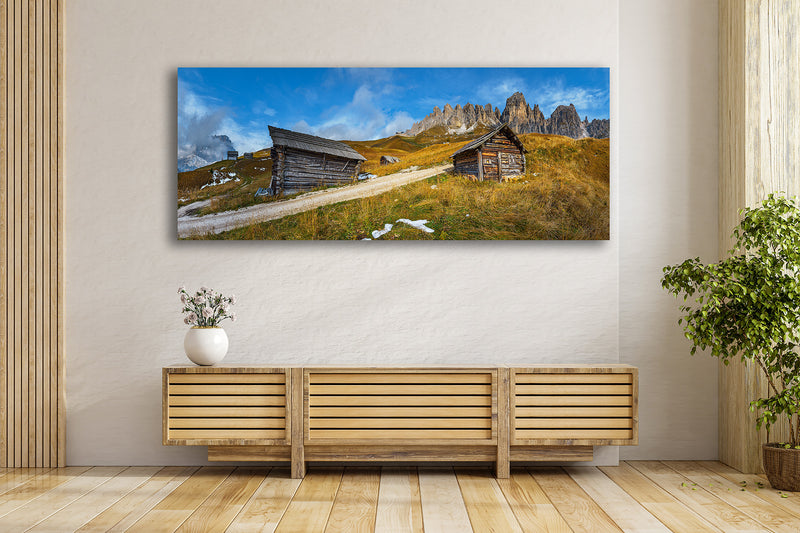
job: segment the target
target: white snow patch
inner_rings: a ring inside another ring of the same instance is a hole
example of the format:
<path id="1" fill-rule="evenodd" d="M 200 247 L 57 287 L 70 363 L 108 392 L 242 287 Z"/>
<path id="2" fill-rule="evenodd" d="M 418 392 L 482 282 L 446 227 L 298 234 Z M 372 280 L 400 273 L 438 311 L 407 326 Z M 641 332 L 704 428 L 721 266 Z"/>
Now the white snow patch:
<path id="1" fill-rule="evenodd" d="M 433 233 L 435 230 L 426 226 L 429 220 L 417 220 L 413 221 L 408 219 L 403 218 L 396 221 L 398 223 L 403 223 L 420 230 L 429 233 Z M 374 230 L 371 233 L 373 239 L 365 238 L 361 240 L 368 240 L 377 239 L 390 232 L 394 225 L 386 223 L 382 230 Z"/>
<path id="2" fill-rule="evenodd" d="M 434 184 L 433 186 L 432 184 L 430 188 L 433 189 L 437 189 L 437 185 Z"/>
<path id="3" fill-rule="evenodd" d="M 212 171 L 212 181 L 202 186 L 201 185 L 201 190 L 205 188 L 210 186 L 214 186 L 226 183 L 232 181 L 240 182 L 240 178 L 235 178 L 236 174 L 235 172 L 229 172 L 225 173 L 217 170 Z"/>
<path id="4" fill-rule="evenodd" d="M 391 231 L 393 227 L 393 224 L 389 224 L 387 222 L 384 226 L 384 229 L 380 230 L 373 230 L 372 232 L 372 236 L 375 240 L 379 238 L 385 234 Z"/>
<path id="5" fill-rule="evenodd" d="M 213 182 L 205 184 L 206 185 L 201 186 L 201 189 L 203 189 L 210 186 L 215 186 L 223 184 L 229 182 L 233 181 L 238 182 L 241 180 L 237 178 L 225 178 L 217 182 Z"/>
<path id="6" fill-rule="evenodd" d="M 408 219 L 399 219 L 396 223 L 403 223 L 422 231 L 429 233 L 433 233 L 435 230 L 426 226 L 429 221 L 424 219 L 412 221 Z"/>

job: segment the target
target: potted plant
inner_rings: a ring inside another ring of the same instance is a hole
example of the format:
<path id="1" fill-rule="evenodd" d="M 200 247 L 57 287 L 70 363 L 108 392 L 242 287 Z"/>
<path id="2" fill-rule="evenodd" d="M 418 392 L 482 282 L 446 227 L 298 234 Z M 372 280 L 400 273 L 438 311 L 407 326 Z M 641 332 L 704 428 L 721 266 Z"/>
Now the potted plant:
<path id="1" fill-rule="evenodd" d="M 229 344 L 226 332 L 219 325 L 222 320 L 227 319 L 236 320 L 236 315 L 231 311 L 231 307 L 236 301 L 236 296 L 227 297 L 206 287 L 202 287 L 194 295 L 190 295 L 183 286 L 178 290 L 183 307 L 181 312 L 185 315 L 184 323 L 191 326 L 184 339 L 184 347 L 187 357 L 197 365 L 213 365 L 221 361 L 226 355 Z"/>
<path id="2" fill-rule="evenodd" d="M 691 351 L 704 350 L 728 364 L 734 358 L 751 361 L 760 368 L 768 383 L 768 396 L 751 401 L 750 409 L 757 412 L 757 428 L 766 427 L 768 442 L 770 428 L 780 418 L 786 421 L 788 428 L 788 441 L 763 444 L 764 468 L 770 482 L 775 489 L 794 491 L 800 490 L 800 432 L 797 415 L 800 410 L 800 243 L 800 209 L 797 200 L 771 194 L 759 207 L 743 209 L 741 221 L 733 233 L 735 243 L 728 256 L 717 263 L 703 264 L 699 258 L 689 259 L 680 264 L 664 268 L 662 287 L 677 297 L 682 295 L 685 303 L 680 307 L 685 335 L 693 344 Z"/>

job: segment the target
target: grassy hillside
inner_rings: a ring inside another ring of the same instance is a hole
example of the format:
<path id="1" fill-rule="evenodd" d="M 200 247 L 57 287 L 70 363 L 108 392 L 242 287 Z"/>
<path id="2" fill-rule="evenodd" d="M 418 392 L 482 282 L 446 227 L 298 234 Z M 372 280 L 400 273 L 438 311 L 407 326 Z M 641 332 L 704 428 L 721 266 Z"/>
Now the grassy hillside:
<path id="1" fill-rule="evenodd" d="M 271 177 L 271 163 L 269 148 L 255 152 L 253 160 L 239 159 L 235 161 L 222 160 L 191 171 L 178 173 L 178 207 L 200 200 L 211 200 L 210 204 L 197 211 L 199 215 L 245 207 L 257 203 L 284 200 L 287 196 L 254 198 L 257 189 L 269 185 Z M 393 173 L 411 166 L 428 167 L 448 162 L 450 154 L 481 132 L 465 136 L 449 135 L 443 130 L 436 132 L 427 131 L 414 137 L 396 135 L 383 139 L 368 141 L 344 141 L 368 159 L 362 165 L 361 171 L 381 176 Z M 234 172 L 239 180 L 217 185 L 202 187 L 213 181 L 214 170 L 224 173 Z M 400 159 L 399 163 L 380 167 L 380 158 L 384 155 L 394 156 Z"/>
<path id="2" fill-rule="evenodd" d="M 429 220 L 428 226 L 436 230 L 431 234 L 400 224 L 380 239 L 608 239 L 609 233 L 609 140 L 586 139 L 578 140 L 557 136 L 528 134 L 520 136 L 527 150 L 527 175 L 507 183 L 477 182 L 461 176 L 441 175 L 402 187 L 381 195 L 327 206 L 281 219 L 206 237 L 212 239 L 360 239 L 370 236 L 371 231 L 402 218 Z M 467 141 L 446 144 L 438 143 L 407 153 L 398 167 L 427 164 L 448 160 L 450 154 Z M 380 168 L 391 172 L 390 166 Z"/>
<path id="3" fill-rule="evenodd" d="M 265 188 L 270 185 L 272 162 L 270 158 L 255 158 L 251 160 L 239 159 L 235 161 L 224 160 L 190 171 L 178 173 L 178 207 L 200 200 L 211 200 L 211 204 L 201 210 L 199 214 L 240 208 L 263 200 L 264 197 L 255 198 L 254 195 L 259 188 Z M 234 178 L 229 182 L 217 185 L 206 185 L 214 181 L 214 171 L 218 171 L 218 175 Z"/>

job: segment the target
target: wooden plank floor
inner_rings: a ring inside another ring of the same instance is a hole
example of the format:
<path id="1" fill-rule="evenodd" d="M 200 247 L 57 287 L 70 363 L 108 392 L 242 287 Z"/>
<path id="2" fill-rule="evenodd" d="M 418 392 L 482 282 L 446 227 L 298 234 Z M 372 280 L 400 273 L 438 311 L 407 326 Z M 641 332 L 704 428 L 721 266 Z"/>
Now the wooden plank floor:
<path id="1" fill-rule="evenodd" d="M 215 532 L 438 532 L 669 532 L 800 532 L 800 493 L 783 493 L 771 489 L 763 477 L 742 474 L 718 462 L 664 461 L 633 461 L 614 467 L 513 467 L 510 479 L 496 480 L 488 467 L 452 467 L 342 466 L 312 467 L 303 481 L 290 479 L 288 467 L 78 467 L 47 469 L 3 469 L 0 473 L 0 532 L 49 531 L 61 533 L 74 531 Z"/>

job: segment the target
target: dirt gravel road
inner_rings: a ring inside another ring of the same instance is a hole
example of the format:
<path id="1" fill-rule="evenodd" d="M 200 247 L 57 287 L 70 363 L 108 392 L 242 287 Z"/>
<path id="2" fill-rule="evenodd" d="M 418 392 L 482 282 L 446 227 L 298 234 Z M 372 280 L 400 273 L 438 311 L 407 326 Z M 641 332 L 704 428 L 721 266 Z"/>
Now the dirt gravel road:
<path id="1" fill-rule="evenodd" d="M 276 219 L 334 203 L 381 194 L 397 187 L 425 179 L 453 169 L 452 164 L 434 167 L 408 172 L 401 172 L 371 179 L 364 182 L 332 189 L 307 193 L 288 200 L 255 205 L 232 211 L 211 214 L 199 217 L 187 213 L 196 212 L 202 202 L 196 202 L 178 209 L 178 237 L 184 238 L 211 233 L 215 234 L 225 231 L 258 223 Z"/>

